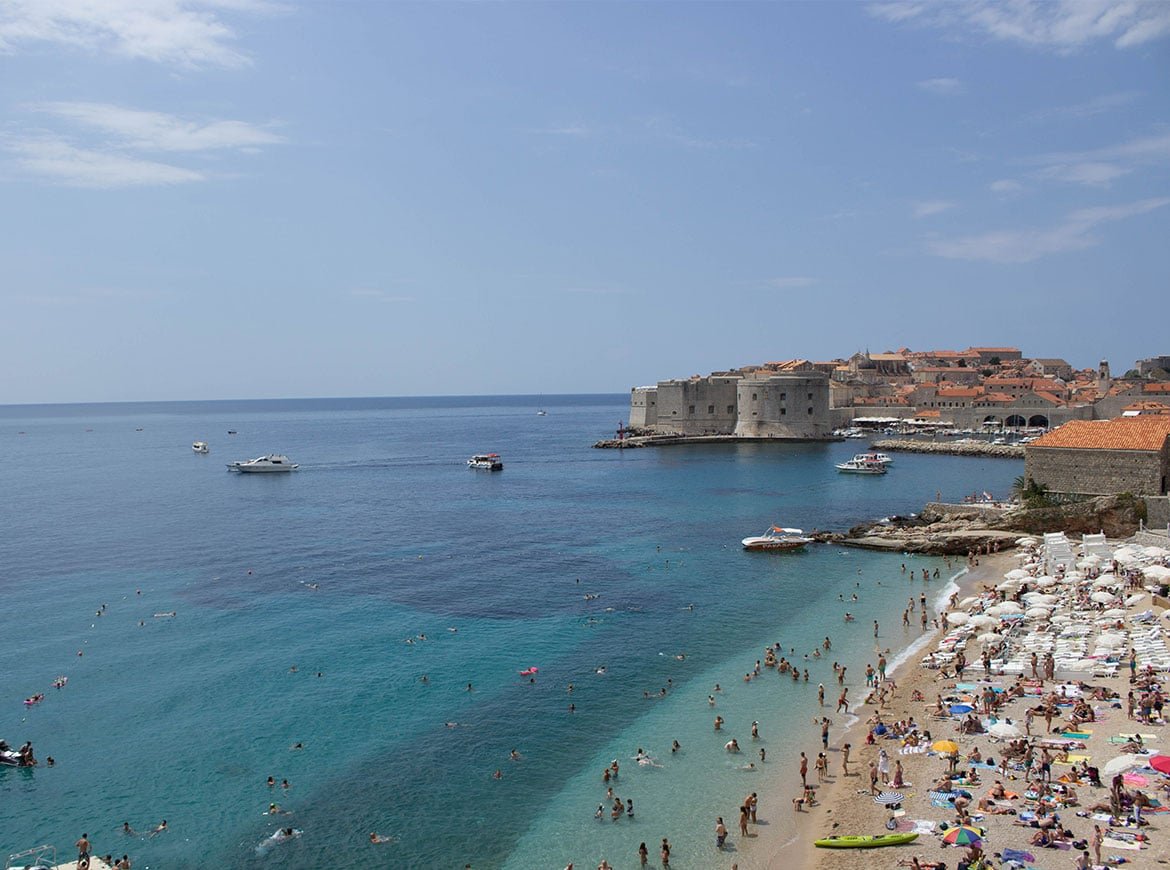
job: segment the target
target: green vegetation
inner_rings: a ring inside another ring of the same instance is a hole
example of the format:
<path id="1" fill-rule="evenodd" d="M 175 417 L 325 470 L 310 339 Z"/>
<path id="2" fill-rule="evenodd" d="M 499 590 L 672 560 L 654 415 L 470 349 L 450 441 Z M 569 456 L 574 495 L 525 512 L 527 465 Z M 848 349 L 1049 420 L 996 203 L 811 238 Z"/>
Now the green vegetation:
<path id="1" fill-rule="evenodd" d="M 1001 359 L 997 356 L 992 356 L 988 361 L 989 366 L 997 367 L 1001 365 Z"/>
<path id="2" fill-rule="evenodd" d="M 1031 478 L 1021 475 L 1014 480 L 1012 490 L 1015 495 L 1026 508 L 1040 508 L 1052 506 L 1053 502 L 1049 494 L 1047 486 L 1038 483 Z"/>

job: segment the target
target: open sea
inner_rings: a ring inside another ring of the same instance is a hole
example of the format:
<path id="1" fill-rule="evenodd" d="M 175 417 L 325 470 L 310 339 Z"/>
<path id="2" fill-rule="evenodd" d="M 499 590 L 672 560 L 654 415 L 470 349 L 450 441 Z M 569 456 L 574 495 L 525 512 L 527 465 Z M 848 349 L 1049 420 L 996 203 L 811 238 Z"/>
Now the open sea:
<path id="1" fill-rule="evenodd" d="M 940 593 L 949 574 L 941 561 L 815 545 L 797 554 L 746 554 L 738 541 L 773 524 L 840 530 L 863 521 L 916 511 L 938 491 L 955 501 L 974 490 L 1006 495 L 1021 461 L 901 454 L 885 477 L 841 475 L 832 467 L 866 443 L 705 445 L 619 451 L 590 449 L 628 415 L 627 395 L 246 401 L 0 407 L 0 596 L 0 736 L 15 747 L 30 739 L 43 765 L 33 769 L 0 768 L 0 855 L 52 842 L 66 861 L 83 831 L 99 854 L 130 854 L 137 868 L 498 868 L 635 867 L 638 843 L 645 841 L 656 865 L 659 841 L 670 837 L 673 868 L 761 867 L 750 841 L 716 854 L 712 834 L 716 814 L 734 829 L 741 797 L 759 790 L 761 823 L 790 827 L 798 751 L 818 751 L 816 684 L 836 700 L 832 661 L 847 663 L 854 698 L 877 645 L 897 652 L 921 634 L 900 624 L 907 597 Z M 811 673 L 808 684 L 767 672 L 749 684 L 742 677 L 776 640 Z M 622 765 L 615 792 L 635 805 L 634 819 L 594 820 L 605 793 L 601 769 L 615 757 Z M 287 475 L 237 475 L 224 464 L 271 452 L 286 453 L 301 469 Z M 503 472 L 473 472 L 465 459 L 486 450 L 503 454 Z M 260 846 L 278 826 L 304 831 L 292 842 Z M 942 579 L 928 584 L 900 572 L 942 566 Z M 123 835 L 122 822 L 146 832 L 165 818 L 168 830 L 154 837 Z M 640 767 L 632 758 L 640 746 L 662 766 Z M 803 661 L 827 634 L 832 652 Z M 721 748 L 734 735 L 746 751 L 734 757 Z M 191 452 L 196 439 L 211 443 L 209 456 Z M 713 710 L 706 699 L 716 682 L 723 686 Z M 265 815 L 271 801 L 293 814 Z M 370 831 L 396 840 L 371 846 Z M 537 666 L 535 683 L 518 672 Z"/>

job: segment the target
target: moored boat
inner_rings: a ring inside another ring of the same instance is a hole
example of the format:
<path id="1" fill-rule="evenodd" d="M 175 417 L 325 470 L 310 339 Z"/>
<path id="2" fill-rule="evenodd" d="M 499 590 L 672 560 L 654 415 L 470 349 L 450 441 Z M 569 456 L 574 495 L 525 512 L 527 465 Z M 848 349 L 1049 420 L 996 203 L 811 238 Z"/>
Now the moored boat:
<path id="1" fill-rule="evenodd" d="M 806 537 L 801 529 L 775 526 L 770 526 L 762 535 L 744 538 L 742 542 L 744 549 L 756 551 L 782 551 L 798 549 L 811 542 L 811 538 Z"/>
<path id="2" fill-rule="evenodd" d="M 836 464 L 837 470 L 844 473 L 865 474 L 879 475 L 887 473 L 887 469 L 885 464 L 880 462 L 867 460 L 859 460 L 855 458 L 843 463 Z"/>
<path id="3" fill-rule="evenodd" d="M 918 837 L 918 833 L 894 833 L 890 834 L 872 836 L 854 835 L 832 836 L 814 841 L 814 846 L 822 848 L 873 848 L 906 844 L 914 841 Z"/>
<path id="4" fill-rule="evenodd" d="M 192 446 L 193 453 L 201 454 L 205 454 L 209 453 L 209 446 L 207 442 L 201 441 L 195 441 Z"/>
<path id="5" fill-rule="evenodd" d="M 894 460 L 887 454 L 879 452 L 867 452 L 867 453 L 854 454 L 853 461 L 877 462 L 886 465 L 892 465 Z"/>

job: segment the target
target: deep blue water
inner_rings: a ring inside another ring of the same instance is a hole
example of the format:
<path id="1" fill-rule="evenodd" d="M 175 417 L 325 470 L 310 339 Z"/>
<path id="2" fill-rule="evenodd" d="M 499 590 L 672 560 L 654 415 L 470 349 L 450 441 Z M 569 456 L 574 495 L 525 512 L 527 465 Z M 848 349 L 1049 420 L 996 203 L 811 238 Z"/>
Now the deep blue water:
<path id="1" fill-rule="evenodd" d="M 706 820 L 707 806 L 672 806 L 687 784 L 702 781 L 713 800 L 742 786 L 715 749 L 698 744 L 710 718 L 704 700 L 712 677 L 732 682 L 772 639 L 806 650 L 832 630 L 835 657 L 866 657 L 874 644 L 870 625 L 841 627 L 839 597 L 865 585 L 862 611 L 883 623 L 882 643 L 897 648 L 917 636 L 894 626 L 908 595 L 897 557 L 822 546 L 782 557 L 743 553 L 737 541 L 771 523 L 839 529 L 866 519 L 915 511 L 938 490 L 955 498 L 977 489 L 1004 494 L 1020 468 L 1015 461 L 904 455 L 883 479 L 838 475 L 831 465 L 856 451 L 859 443 L 695 446 L 623 451 L 591 450 L 627 413 L 625 395 L 26 406 L 0 408 L 0 591 L 6 602 L 0 642 L 0 737 L 57 758 L 56 768 L 0 769 L 0 853 L 49 842 L 63 846 L 88 831 L 98 853 L 130 853 L 139 867 L 448 867 L 547 866 L 630 857 L 639 840 L 673 839 L 677 867 L 701 866 L 708 833 L 689 830 L 687 812 Z M 689 752 L 655 780 L 622 774 L 642 801 L 636 828 L 594 828 L 593 764 L 640 738 L 668 757 L 666 729 L 685 737 Z M 775 736 L 768 759 L 784 757 L 779 735 L 812 713 L 816 682 L 832 677 L 828 660 L 814 663 L 810 685 L 728 692 L 726 718 L 757 718 Z M 282 451 L 302 466 L 292 475 L 229 475 L 225 462 Z M 256 847 L 279 823 L 305 830 L 301 838 L 258 855 Z M 500 473 L 471 472 L 466 456 L 491 449 L 504 455 Z M 121 822 L 145 830 L 165 817 L 170 830 L 156 838 L 123 837 Z M 271 800 L 293 810 L 291 817 L 262 815 Z M 365 841 L 372 830 L 398 839 L 376 848 Z M 541 669 L 534 685 L 516 673 L 532 664 Z M 264 785 L 268 775 L 291 781 L 288 791 Z M 29 710 L 21 701 L 39 690 L 48 698 Z M 211 442 L 210 456 L 192 454 L 195 439 Z M 666 700 L 643 700 L 671 682 Z M 49 687 L 58 674 L 70 677 L 64 690 Z"/>

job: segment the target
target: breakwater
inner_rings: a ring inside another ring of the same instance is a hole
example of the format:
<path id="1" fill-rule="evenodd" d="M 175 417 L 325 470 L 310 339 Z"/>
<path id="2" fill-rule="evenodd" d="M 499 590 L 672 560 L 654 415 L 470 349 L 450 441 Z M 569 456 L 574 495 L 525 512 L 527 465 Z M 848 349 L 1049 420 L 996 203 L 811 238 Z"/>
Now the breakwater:
<path id="1" fill-rule="evenodd" d="M 985 456 L 1016 459 L 1024 458 L 1024 447 L 1020 445 L 994 444 L 976 441 L 931 441 L 908 439 L 884 439 L 872 443 L 872 448 L 876 450 L 976 456 Z"/>

